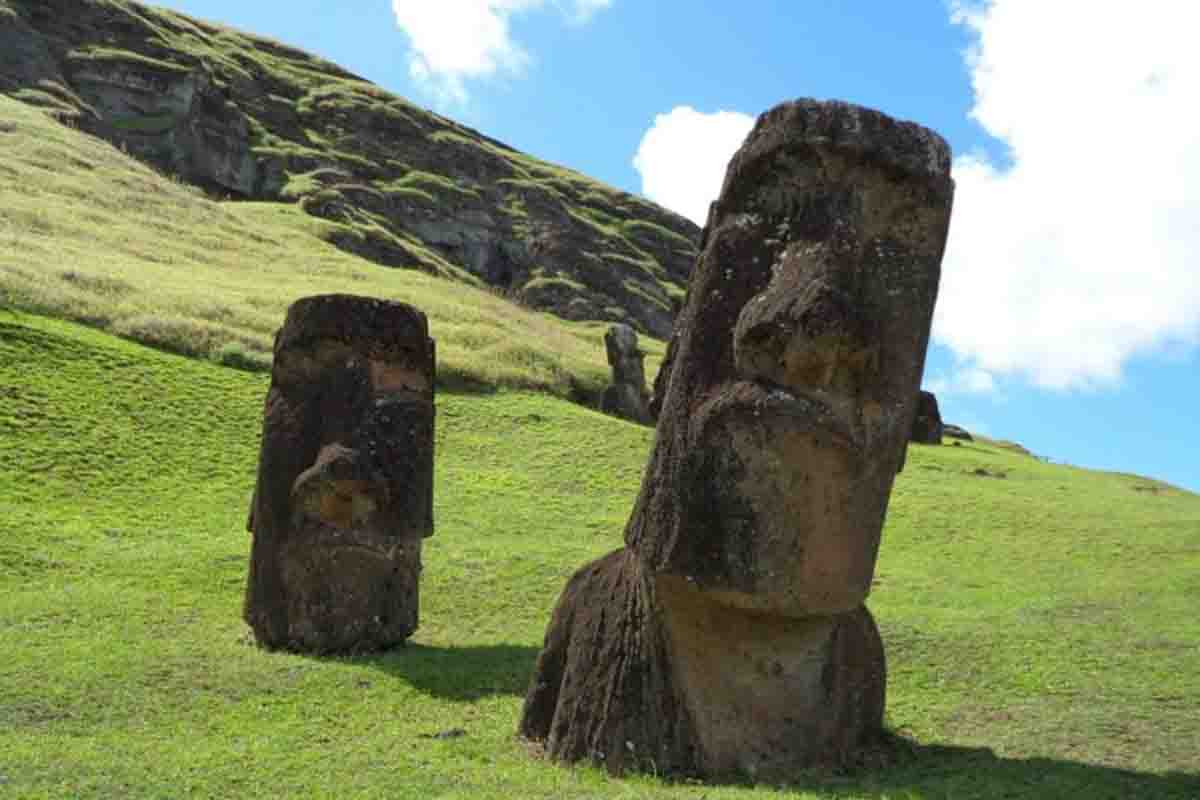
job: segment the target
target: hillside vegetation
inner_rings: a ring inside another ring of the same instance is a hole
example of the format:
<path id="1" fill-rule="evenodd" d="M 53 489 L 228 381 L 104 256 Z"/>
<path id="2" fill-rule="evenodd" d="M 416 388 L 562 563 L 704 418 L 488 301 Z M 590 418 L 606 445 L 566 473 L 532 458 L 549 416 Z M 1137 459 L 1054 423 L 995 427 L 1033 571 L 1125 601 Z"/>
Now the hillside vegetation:
<path id="1" fill-rule="evenodd" d="M 411 268 L 471 284 L 500 288 L 528 304 L 568 319 L 625 321 L 662 339 L 668 335 L 696 251 L 699 229 L 683 217 L 563 167 L 546 163 L 406 101 L 329 62 L 280 43 L 127 0 L 0 0 L 0 93 L 43 107 L 60 119 L 114 143 L 137 158 L 216 196 L 288 204 L 325 221 L 318 234 L 341 249 L 386 266 Z"/>
<path id="2" fill-rule="evenodd" d="M 194 188 L 164 178 L 103 141 L 59 124 L 32 107 L 0 95 L 0 301 L 8 305 L 90 324 L 117 334 L 181 353 L 208 357 L 236 366 L 267 366 L 273 337 L 288 305 L 298 297 L 323 292 L 343 291 L 402 300 L 426 310 L 438 344 L 440 381 L 445 385 L 486 388 L 501 386 L 535 388 L 566 396 L 593 397 L 608 379 L 601 323 L 572 323 L 516 305 L 495 292 L 409 270 L 386 269 L 337 249 L 325 240 L 332 223 L 305 214 L 295 205 L 248 202 L 214 202 Z M 664 349 L 661 343 L 643 336 L 651 376 Z"/>

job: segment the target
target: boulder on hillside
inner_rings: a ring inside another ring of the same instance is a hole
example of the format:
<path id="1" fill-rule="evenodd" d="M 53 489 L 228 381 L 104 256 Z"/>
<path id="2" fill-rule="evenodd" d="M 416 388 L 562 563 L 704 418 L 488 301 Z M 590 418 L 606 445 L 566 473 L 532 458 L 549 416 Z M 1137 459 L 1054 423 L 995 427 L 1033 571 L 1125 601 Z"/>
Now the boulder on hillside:
<path id="1" fill-rule="evenodd" d="M 422 539 L 433 534 L 434 348 L 423 312 L 404 304 L 342 294 L 303 298 L 292 305 L 276 338 L 271 383 L 266 399 L 258 475 L 248 526 L 253 536 L 244 615 L 258 642 L 266 647 L 315 652 L 356 652 L 380 649 L 403 643 L 417 628 Z"/>
<path id="2" fill-rule="evenodd" d="M 973 436 L 965 429 L 957 425 L 947 423 L 943 425 L 943 435 L 946 437 L 966 441 L 973 441 Z"/>
<path id="3" fill-rule="evenodd" d="M 940 414 L 936 397 L 932 392 L 921 390 L 919 394 L 912 430 L 911 441 L 923 444 L 933 444 L 938 445 L 942 444 L 943 424 Z"/>
<path id="4" fill-rule="evenodd" d="M 590 760 L 612 772 L 643 769 L 660 775 L 749 776 L 768 782 L 799 780 L 809 768 L 846 767 L 882 732 L 885 692 L 884 644 L 864 601 L 870 588 L 889 494 L 909 436 L 928 340 L 953 192 L 949 149 L 937 134 L 868 109 L 839 102 L 799 100 L 765 112 L 730 164 L 667 356 L 657 437 L 625 534 L 625 547 L 582 567 L 568 582 L 553 612 L 523 708 L 519 732 L 558 761 Z"/>
<path id="5" fill-rule="evenodd" d="M 601 402 L 601 410 L 612 415 L 643 424 L 648 424 L 652 421 L 647 406 L 647 393 L 643 362 L 645 353 L 638 347 L 637 333 L 627 325 L 619 323 L 610 326 L 605 335 L 606 355 L 612 371 L 612 381 L 603 394 Z"/>

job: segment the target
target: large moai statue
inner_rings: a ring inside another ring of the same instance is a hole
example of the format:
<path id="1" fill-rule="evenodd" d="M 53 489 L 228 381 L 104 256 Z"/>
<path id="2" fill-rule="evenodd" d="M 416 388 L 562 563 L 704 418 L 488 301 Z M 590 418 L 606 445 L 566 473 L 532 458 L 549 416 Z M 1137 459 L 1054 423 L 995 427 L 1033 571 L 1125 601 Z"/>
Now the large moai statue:
<path id="1" fill-rule="evenodd" d="M 424 313 L 406 304 L 345 295 L 324 295 L 300 299 L 291 306 L 275 341 L 272 377 L 265 404 L 259 471 L 248 523 L 253 537 L 244 617 L 263 646 L 315 652 L 359 652 L 401 644 L 417 628 L 422 539 L 432 534 L 435 351 Z"/>
<path id="2" fill-rule="evenodd" d="M 652 421 L 647 406 L 647 390 L 643 363 L 645 355 L 638 345 L 637 333 L 629 326 L 620 322 L 610 326 L 605 335 L 606 355 L 612 371 L 612 382 L 606 389 L 602 397 L 601 411 L 643 424 L 648 424 Z"/>
<path id="3" fill-rule="evenodd" d="M 711 777 L 738 776 L 785 782 L 810 767 L 851 765 L 857 751 L 883 729 L 886 665 L 880 634 L 864 603 L 870 589 L 889 494 L 908 441 L 926 351 L 953 195 L 948 147 L 939 136 L 917 125 L 846 103 L 799 100 L 765 112 L 730 164 L 719 199 L 712 206 L 685 305 L 668 351 L 657 439 L 625 535 L 625 547 L 585 566 L 570 579 L 553 613 L 523 709 L 519 731 L 561 761 L 591 760 L 616 773 L 629 769 Z"/>

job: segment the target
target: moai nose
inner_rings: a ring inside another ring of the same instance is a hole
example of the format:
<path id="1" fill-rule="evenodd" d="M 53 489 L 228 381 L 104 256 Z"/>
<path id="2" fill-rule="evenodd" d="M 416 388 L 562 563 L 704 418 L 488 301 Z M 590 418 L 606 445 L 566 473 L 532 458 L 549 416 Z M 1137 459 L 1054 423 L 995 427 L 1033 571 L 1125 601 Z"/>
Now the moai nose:
<path id="1" fill-rule="evenodd" d="M 370 476 L 359 450 L 334 444 L 322 448 L 314 464 L 297 477 L 292 490 L 293 506 L 297 514 L 316 519 L 341 529 L 347 529 L 365 523 L 379 507 L 378 488 Z"/>
<path id="2" fill-rule="evenodd" d="M 868 315 L 851 287 L 841 285 L 825 270 L 808 268 L 803 264 L 787 264 L 785 257 L 784 269 L 790 272 L 781 274 L 764 293 L 753 299 L 740 313 L 734 336 L 736 361 L 739 372 L 748 377 L 770 380 L 794 391 L 817 390 L 848 396 L 856 396 L 872 370 L 877 368 L 879 341 Z M 803 261 L 811 256 L 801 254 L 790 258 Z"/>

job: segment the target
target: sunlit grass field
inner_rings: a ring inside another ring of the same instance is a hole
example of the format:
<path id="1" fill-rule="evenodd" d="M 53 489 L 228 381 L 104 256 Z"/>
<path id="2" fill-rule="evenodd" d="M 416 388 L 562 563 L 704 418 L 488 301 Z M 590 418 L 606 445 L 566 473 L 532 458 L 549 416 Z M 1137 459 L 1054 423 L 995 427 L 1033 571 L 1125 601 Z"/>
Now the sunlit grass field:
<path id="1" fill-rule="evenodd" d="M 159 352 L 64 322 L 5 312 L 0 323 L 0 794 L 24 797 L 338 796 L 735 797 L 762 795 L 767 787 L 672 785 L 647 776 L 615 780 L 589 768 L 566 769 L 535 759 L 514 736 L 520 705 L 550 609 L 566 577 L 580 564 L 617 546 L 650 443 L 651 432 L 547 395 L 509 391 L 489 395 L 442 393 L 438 399 L 436 535 L 427 542 L 420 629 L 408 647 L 381 656 L 334 659 L 268 653 L 252 646 L 238 614 L 249 552 L 244 518 L 253 484 L 265 376 Z M 1200 623 L 1200 498 L 1151 481 L 1050 465 L 986 442 L 913 449 L 894 494 L 871 606 L 884 632 L 890 666 L 889 723 L 913 742 L 910 756 L 891 769 L 850 779 L 814 776 L 811 785 L 783 789 L 784 796 L 893 797 L 1194 797 L 1200 794 Z"/>
<path id="2" fill-rule="evenodd" d="M 853 776 L 819 775 L 792 787 L 681 783 L 546 764 L 514 736 L 522 699 L 553 603 L 566 578 L 583 562 L 617 547 L 653 434 L 562 399 L 596 392 L 606 376 L 600 325 L 570 324 L 514 306 L 497 295 L 409 271 L 380 268 L 341 253 L 321 240 L 321 224 L 288 205 L 216 204 L 19 104 L 0 97 L 0 797 L 445 797 L 1200 798 L 1200 497 L 1147 479 L 1055 466 L 987 440 L 940 447 L 913 446 L 893 496 L 871 606 L 880 623 L 889 660 L 888 724 L 907 741 L 897 764 Z M 428 311 L 440 358 L 437 434 L 436 534 L 426 544 L 420 628 L 407 648 L 371 657 L 319 658 L 265 652 L 254 647 L 239 616 L 250 541 L 244 525 L 254 477 L 270 340 L 291 299 L 325 290 L 407 299 Z"/>

